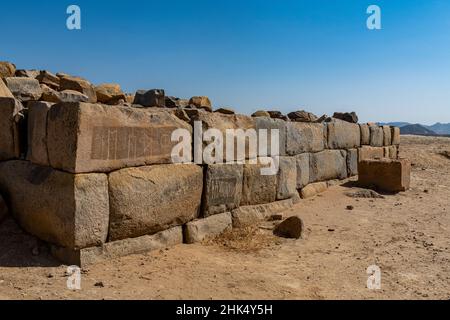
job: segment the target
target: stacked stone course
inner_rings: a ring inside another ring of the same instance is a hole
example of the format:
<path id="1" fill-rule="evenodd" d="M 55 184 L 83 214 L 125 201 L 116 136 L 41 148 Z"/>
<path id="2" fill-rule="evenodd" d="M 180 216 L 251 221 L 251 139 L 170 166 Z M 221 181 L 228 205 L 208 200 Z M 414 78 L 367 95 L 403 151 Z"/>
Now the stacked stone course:
<path id="1" fill-rule="evenodd" d="M 302 198 L 311 197 L 327 188 L 327 181 L 340 180 L 357 175 L 358 161 L 385 157 L 397 159 L 401 133 L 398 128 L 368 124 L 358 124 L 356 114 L 336 113 L 334 118 L 316 116 L 302 110 L 285 115 L 274 111 L 258 111 L 253 116 L 239 115 L 229 108 L 218 108 L 215 113 L 209 98 L 200 96 L 184 99 L 165 96 L 164 89 L 140 90 L 134 95 L 123 93 L 117 84 L 93 85 L 85 79 L 46 71 L 18 70 L 10 63 L 0 62 L 0 199 L 4 198 L 12 215 L 25 230 L 50 244 L 54 255 L 64 262 L 72 264 L 87 264 L 114 257 L 162 248 L 182 243 L 194 243 L 219 234 L 234 227 L 246 226 L 288 208 Z M 171 141 L 172 131 L 185 128 L 192 135 L 195 121 L 201 121 L 203 130 L 214 128 L 224 132 L 228 129 L 254 129 L 279 130 L 280 152 L 278 174 L 265 176 L 261 174 L 262 162 L 252 163 L 263 154 L 247 155 L 231 164 L 172 164 L 171 151 L 176 143 Z"/>

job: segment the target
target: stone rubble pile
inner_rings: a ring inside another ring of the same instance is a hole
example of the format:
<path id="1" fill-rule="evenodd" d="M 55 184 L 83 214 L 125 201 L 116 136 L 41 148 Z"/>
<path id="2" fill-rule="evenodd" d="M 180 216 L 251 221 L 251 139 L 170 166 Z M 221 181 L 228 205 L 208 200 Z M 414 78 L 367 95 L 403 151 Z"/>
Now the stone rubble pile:
<path id="1" fill-rule="evenodd" d="M 303 110 L 284 115 L 278 111 L 259 111 L 250 116 L 236 114 L 233 109 L 225 107 L 214 110 L 209 97 L 198 96 L 188 99 L 166 96 L 163 89 L 140 90 L 133 94 L 124 93 L 118 84 L 94 85 L 82 78 L 60 73 L 54 74 L 48 71 L 18 70 L 12 63 L 0 62 L 0 217 L 8 211 L 3 204 L 3 197 L 11 214 L 25 230 L 50 244 L 54 255 L 66 263 L 83 265 L 115 257 L 186 243 L 198 242 L 233 228 L 245 226 L 287 209 L 302 198 L 311 197 L 327 188 L 328 183 L 357 175 L 359 161 L 381 158 L 398 159 L 400 128 L 358 123 L 355 113 L 337 113 L 332 117 L 319 117 Z M 204 130 L 214 128 L 224 132 L 228 129 L 278 129 L 280 133 L 279 172 L 275 175 L 261 175 L 261 162 L 250 163 L 248 153 L 235 164 L 172 164 L 171 152 L 176 143 L 171 141 L 171 133 L 177 129 L 185 129 L 192 134 L 194 121 L 201 121 Z"/>

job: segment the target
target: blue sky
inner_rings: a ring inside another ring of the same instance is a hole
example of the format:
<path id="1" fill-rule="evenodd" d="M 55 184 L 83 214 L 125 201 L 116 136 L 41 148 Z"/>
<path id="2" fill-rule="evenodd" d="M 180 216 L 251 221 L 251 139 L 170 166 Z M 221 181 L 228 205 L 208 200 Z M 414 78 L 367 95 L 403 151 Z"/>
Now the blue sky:
<path id="1" fill-rule="evenodd" d="M 84 76 L 94 83 L 117 82 L 127 91 L 132 92 L 138 89 L 165 88 L 166 94 L 184 97 L 207 94 L 216 106 L 229 106 L 244 114 L 260 109 L 277 109 L 286 112 L 304 108 L 319 115 L 331 114 L 335 111 L 357 111 L 362 121 L 406 121 L 430 124 L 438 121 L 450 123 L 450 0 L 298 0 L 294 1 L 236 0 L 195 0 L 137 1 L 76 0 L 70 1 L 2 1 L 0 60 L 10 60 L 20 68 L 38 68 Z M 66 27 L 66 8 L 71 4 L 80 5 L 82 12 L 82 31 L 69 31 Z M 382 30 L 371 31 L 366 28 L 366 8 L 372 4 L 380 5 L 382 12 Z"/>

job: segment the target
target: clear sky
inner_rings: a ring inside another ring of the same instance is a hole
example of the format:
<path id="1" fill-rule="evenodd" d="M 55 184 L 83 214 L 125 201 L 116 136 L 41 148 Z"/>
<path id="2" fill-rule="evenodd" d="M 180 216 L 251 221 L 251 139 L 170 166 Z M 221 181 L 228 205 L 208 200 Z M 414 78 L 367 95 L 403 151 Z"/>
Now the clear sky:
<path id="1" fill-rule="evenodd" d="M 167 95 L 186 97 L 197 95 L 208 95 L 216 106 L 230 106 L 243 113 L 250 113 L 258 109 L 278 109 L 285 112 L 306 109 L 319 115 L 326 114 L 331 115 L 335 111 L 356 111 L 362 121 L 405 121 L 429 124 L 439 121 L 450 122 L 450 0 L 271 0 L 167 0 L 163 1 L 141 0 L 116 1 L 96 0 L 82 0 L 62 1 L 47 0 L 19 1 L 1 1 L 1 20 L 0 60 L 10 60 L 20 68 L 37 68 L 83 76 L 95 83 L 117 82 L 129 93 L 139 89 L 164 88 Z M 66 9 L 71 4 L 78 4 L 82 11 L 82 31 L 69 31 L 66 27 Z M 380 5 L 382 12 L 382 30 L 371 31 L 366 28 L 366 8 L 372 4 Z"/>

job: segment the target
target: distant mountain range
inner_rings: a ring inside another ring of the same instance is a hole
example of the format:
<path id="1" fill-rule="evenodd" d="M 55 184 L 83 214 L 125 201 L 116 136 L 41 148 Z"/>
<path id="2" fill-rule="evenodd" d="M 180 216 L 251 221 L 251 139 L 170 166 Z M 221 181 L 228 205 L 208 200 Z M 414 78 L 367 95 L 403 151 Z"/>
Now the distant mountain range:
<path id="1" fill-rule="evenodd" d="M 389 123 L 380 123 L 380 125 L 388 125 L 400 127 L 401 130 L 401 134 L 406 134 L 427 135 L 450 135 L 450 123 L 437 123 L 433 125 L 429 126 L 420 124 L 413 124 L 406 122 L 391 122 Z"/>

